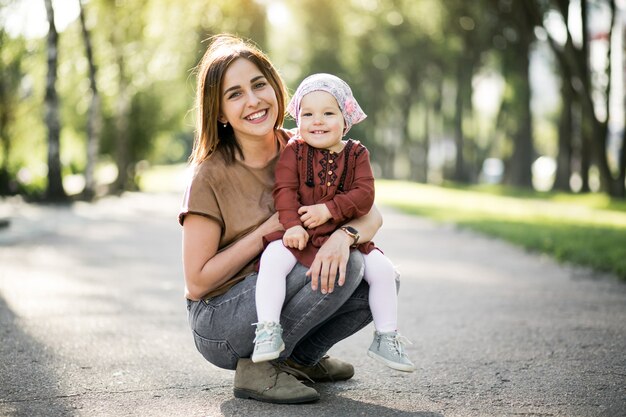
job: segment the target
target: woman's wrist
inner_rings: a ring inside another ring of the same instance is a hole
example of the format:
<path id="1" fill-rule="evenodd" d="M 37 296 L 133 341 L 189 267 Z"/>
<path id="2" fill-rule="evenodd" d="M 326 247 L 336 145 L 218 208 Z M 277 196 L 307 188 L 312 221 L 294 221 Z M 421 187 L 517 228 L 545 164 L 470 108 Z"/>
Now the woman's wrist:
<path id="1" fill-rule="evenodd" d="M 354 239 L 348 235 L 345 231 L 339 228 L 340 229 L 336 229 L 334 233 L 332 234 L 336 236 L 341 240 L 342 244 L 345 243 L 345 247 L 349 248 L 352 246 Z"/>
<path id="2" fill-rule="evenodd" d="M 353 227 L 349 226 L 344 226 L 340 227 L 341 232 L 342 231 L 349 237 L 353 240 L 352 241 L 351 246 L 355 246 L 359 243 L 360 237 L 358 230 Z"/>

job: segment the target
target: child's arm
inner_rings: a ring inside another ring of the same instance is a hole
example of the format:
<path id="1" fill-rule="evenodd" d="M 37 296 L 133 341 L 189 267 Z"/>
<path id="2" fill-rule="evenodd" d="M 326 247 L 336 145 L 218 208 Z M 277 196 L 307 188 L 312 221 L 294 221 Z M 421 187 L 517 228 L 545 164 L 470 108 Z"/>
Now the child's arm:
<path id="1" fill-rule="evenodd" d="M 298 164 L 296 148 L 291 141 L 282 152 L 276 165 L 275 170 L 275 184 L 273 192 L 275 207 L 279 214 L 279 219 L 281 223 L 286 230 L 292 227 L 302 225 L 298 211 L 300 204 L 298 197 L 299 180 L 298 179 Z"/>
<path id="2" fill-rule="evenodd" d="M 336 223 L 340 223 L 355 218 L 363 216 L 370 212 L 374 202 L 375 192 L 373 174 L 369 159 L 369 153 L 363 145 L 358 144 L 355 170 L 351 188 L 345 192 L 336 194 L 333 199 L 323 204 L 319 204 L 310 206 L 302 206 L 298 211 L 303 225 L 307 228 L 312 228 L 320 225 L 331 219 Z"/>

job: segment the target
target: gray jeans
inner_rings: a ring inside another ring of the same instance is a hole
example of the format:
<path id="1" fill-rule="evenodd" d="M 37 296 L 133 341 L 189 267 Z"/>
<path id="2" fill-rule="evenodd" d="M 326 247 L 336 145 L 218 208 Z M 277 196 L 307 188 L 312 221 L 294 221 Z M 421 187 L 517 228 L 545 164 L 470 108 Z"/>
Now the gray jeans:
<path id="1" fill-rule="evenodd" d="M 347 267 L 345 284 L 341 287 L 335 286 L 333 293 L 323 294 L 319 291 L 311 291 L 310 280 L 305 274 L 308 268 L 297 263 L 287 278 L 286 296 L 281 315 L 281 322 L 286 349 L 281 354 L 281 358 L 290 358 L 303 365 L 312 365 L 318 362 L 333 345 L 355 333 L 367 325 L 372 319 L 368 301 L 368 286 L 363 277 L 364 263 L 362 255 L 357 251 L 352 251 Z M 195 301 L 188 300 L 188 318 L 197 348 L 207 361 L 221 368 L 235 370 L 238 359 L 251 357 L 256 328 L 251 324 L 257 321 L 255 305 L 255 291 L 257 274 L 253 273 L 235 285 L 225 294 L 205 300 Z"/>

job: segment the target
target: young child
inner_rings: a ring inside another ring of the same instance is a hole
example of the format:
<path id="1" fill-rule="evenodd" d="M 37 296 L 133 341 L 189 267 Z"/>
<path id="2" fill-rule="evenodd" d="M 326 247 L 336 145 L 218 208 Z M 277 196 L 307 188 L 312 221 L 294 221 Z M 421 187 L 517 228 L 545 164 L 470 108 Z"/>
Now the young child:
<path id="1" fill-rule="evenodd" d="M 367 117 L 354 98 L 350 87 L 342 80 L 330 74 L 314 74 L 302 81 L 286 110 L 295 118 L 300 134 L 290 141 L 281 154 L 275 170 L 276 181 L 274 191 L 275 207 L 285 231 L 266 236 L 265 240 L 270 242 L 262 253 L 256 288 L 256 305 L 258 320 L 252 361 L 258 362 L 276 359 L 284 348 L 279 320 L 286 290 L 285 278 L 297 261 L 310 267 L 318 250 L 332 232 L 351 219 L 368 214 L 374 202 L 374 180 L 367 150 L 358 140 L 341 140 L 351 127 Z M 369 283 L 369 302 L 376 330 L 368 354 L 394 369 L 411 372 L 416 369 L 402 348 L 403 338 L 397 333 L 397 298 L 394 267 L 388 258 L 370 242 L 358 244 L 359 234 L 353 227 L 341 227 L 354 241 L 354 246 L 363 253 L 365 261 L 364 279 Z"/>

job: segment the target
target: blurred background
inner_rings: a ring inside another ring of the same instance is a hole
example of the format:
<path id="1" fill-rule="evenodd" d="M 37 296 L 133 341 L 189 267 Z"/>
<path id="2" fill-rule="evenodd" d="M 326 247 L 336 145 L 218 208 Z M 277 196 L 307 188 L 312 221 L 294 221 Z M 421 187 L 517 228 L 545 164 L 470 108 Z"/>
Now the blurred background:
<path id="1" fill-rule="evenodd" d="M 19 195 L 35 200 L 91 199 L 97 196 L 145 188 L 147 176 L 161 169 L 160 181 L 180 181 L 193 141 L 194 70 L 212 35 L 227 31 L 255 41 L 270 57 L 293 92 L 301 79 L 313 72 L 332 72 L 348 81 L 369 118 L 349 134 L 369 146 L 377 178 L 436 184 L 504 184 L 537 191 L 594 192 L 622 199 L 625 195 L 626 148 L 624 144 L 626 7 L 625 0 L 285 0 L 0 0 L 0 195 Z"/>

